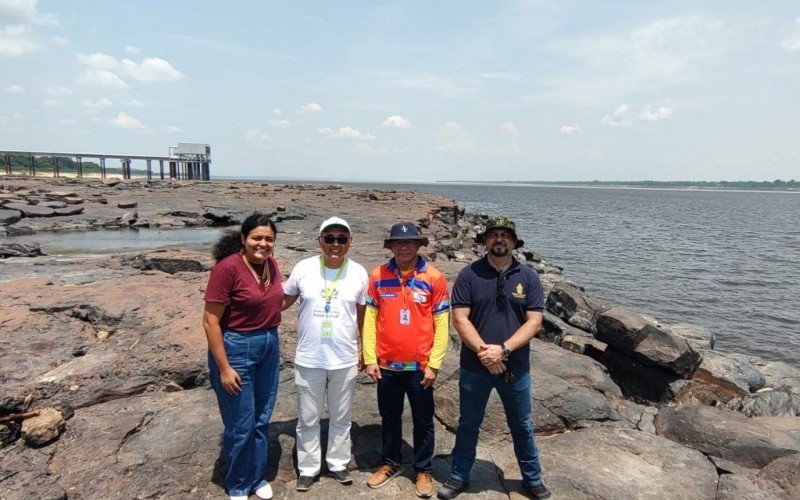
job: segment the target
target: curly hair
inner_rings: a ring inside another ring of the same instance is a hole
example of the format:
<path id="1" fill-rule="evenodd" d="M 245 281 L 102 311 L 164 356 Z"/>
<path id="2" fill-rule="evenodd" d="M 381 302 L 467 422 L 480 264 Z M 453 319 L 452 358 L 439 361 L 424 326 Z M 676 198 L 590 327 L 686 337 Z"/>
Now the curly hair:
<path id="1" fill-rule="evenodd" d="M 269 226 L 276 235 L 277 229 L 275 224 L 268 215 L 258 212 L 254 212 L 243 221 L 241 227 L 238 231 L 234 229 L 224 231 L 219 239 L 214 245 L 212 249 L 212 255 L 216 262 L 220 261 L 231 254 L 239 252 L 243 248 L 242 241 L 242 237 L 246 238 L 252 230 L 258 227 Z"/>

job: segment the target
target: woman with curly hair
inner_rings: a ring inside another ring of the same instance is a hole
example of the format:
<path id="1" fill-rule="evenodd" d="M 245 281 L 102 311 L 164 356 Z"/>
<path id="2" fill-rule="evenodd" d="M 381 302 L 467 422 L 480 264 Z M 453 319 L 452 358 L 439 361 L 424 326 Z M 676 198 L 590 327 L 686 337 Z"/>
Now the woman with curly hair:
<path id="1" fill-rule="evenodd" d="M 211 383 L 215 391 L 224 426 L 222 452 L 227 466 L 224 483 L 231 500 L 246 500 L 252 491 L 261 499 L 272 498 L 272 490 L 265 478 L 267 466 L 268 428 L 277 393 L 279 378 L 279 352 L 278 327 L 280 323 L 283 292 L 280 273 L 273 254 L 276 238 L 276 225 L 267 215 L 255 213 L 245 219 L 239 231 L 227 231 L 214 246 L 213 253 L 216 263 L 211 272 L 204 298 L 203 325 L 209 345 L 208 359 Z"/>

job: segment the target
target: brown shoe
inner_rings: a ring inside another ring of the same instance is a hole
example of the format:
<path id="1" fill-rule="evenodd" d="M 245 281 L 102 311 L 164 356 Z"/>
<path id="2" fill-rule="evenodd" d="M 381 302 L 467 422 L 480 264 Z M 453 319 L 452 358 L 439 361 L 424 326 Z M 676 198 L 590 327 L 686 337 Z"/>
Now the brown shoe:
<path id="1" fill-rule="evenodd" d="M 369 487 L 374 489 L 383 487 L 392 479 L 403 472 L 403 466 L 397 467 L 387 464 L 382 466 L 374 473 L 370 477 L 366 482 Z"/>
<path id="2" fill-rule="evenodd" d="M 432 479 L 431 474 L 426 472 L 418 472 L 416 475 L 415 488 L 415 492 L 418 497 L 423 498 L 431 498 L 434 492 L 434 487 Z"/>

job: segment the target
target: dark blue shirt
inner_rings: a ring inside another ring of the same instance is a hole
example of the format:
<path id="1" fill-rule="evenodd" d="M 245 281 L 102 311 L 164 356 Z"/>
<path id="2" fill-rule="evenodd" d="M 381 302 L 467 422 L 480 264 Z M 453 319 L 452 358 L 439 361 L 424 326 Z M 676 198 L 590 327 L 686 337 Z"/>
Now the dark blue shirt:
<path id="1" fill-rule="evenodd" d="M 544 305 L 543 290 L 536 272 L 514 260 L 509 268 L 501 275 L 488 261 L 486 256 L 462 269 L 454 284 L 451 302 L 453 308 L 470 308 L 469 320 L 474 325 L 480 336 L 486 344 L 501 344 L 511 337 L 514 333 L 525 321 L 525 311 L 543 311 Z M 523 373 L 530 370 L 529 352 L 531 347 L 527 344 L 511 353 L 506 365 L 512 373 Z M 474 371 L 486 370 L 475 352 L 462 343 L 460 358 L 461 367 Z"/>

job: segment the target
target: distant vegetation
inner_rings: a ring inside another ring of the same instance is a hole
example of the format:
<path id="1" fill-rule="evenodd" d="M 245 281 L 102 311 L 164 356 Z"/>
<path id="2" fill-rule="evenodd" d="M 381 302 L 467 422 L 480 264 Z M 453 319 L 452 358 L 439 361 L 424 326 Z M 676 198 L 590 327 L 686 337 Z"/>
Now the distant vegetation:
<path id="1" fill-rule="evenodd" d="M 56 157 L 46 156 L 34 157 L 34 163 L 37 175 L 53 174 Z M 27 174 L 29 171 L 29 156 L 25 155 L 10 155 L 12 174 Z M 77 175 L 77 163 L 73 158 L 67 157 L 58 157 L 60 174 L 73 175 Z M 92 161 L 82 161 L 83 175 L 100 174 L 100 165 Z M 114 175 L 122 175 L 122 170 L 118 160 L 111 160 L 107 162 L 106 170 L 107 174 Z M 0 155 L 0 173 L 5 173 L 5 158 Z M 137 171 L 137 169 L 131 168 L 132 172 Z"/>

